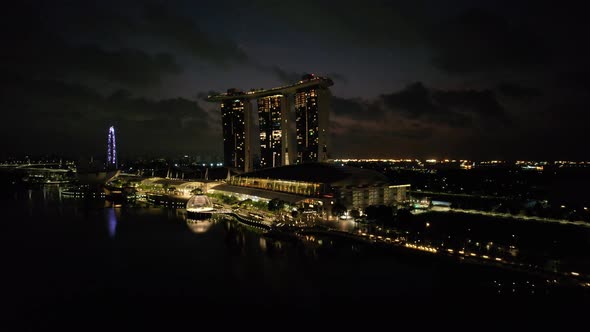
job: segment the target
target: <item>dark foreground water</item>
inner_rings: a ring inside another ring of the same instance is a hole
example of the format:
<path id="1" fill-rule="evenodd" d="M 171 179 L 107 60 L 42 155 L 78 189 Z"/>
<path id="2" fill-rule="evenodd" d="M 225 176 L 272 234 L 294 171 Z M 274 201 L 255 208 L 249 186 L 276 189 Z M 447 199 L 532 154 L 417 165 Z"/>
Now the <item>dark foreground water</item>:
<path id="1" fill-rule="evenodd" d="M 476 320 L 490 326 L 516 320 L 527 326 L 582 319 L 589 306 L 588 288 L 553 283 L 537 276 L 495 268 L 463 263 L 449 258 L 392 248 L 380 248 L 347 240 L 317 239 L 313 242 L 286 242 L 267 239 L 259 232 L 230 220 L 213 220 L 190 224 L 182 211 L 159 208 L 105 207 L 105 201 L 87 201 L 60 197 L 57 190 L 25 190 L 3 195 L 1 201 L 2 282 L 3 314 L 6 323 L 25 329 L 71 328 L 104 330 L 146 327 L 192 326 L 196 328 L 212 324 L 221 329 L 245 325 L 276 329 L 319 323 L 342 327 L 408 323 L 417 327 L 435 325 L 442 321 L 465 322 Z"/>

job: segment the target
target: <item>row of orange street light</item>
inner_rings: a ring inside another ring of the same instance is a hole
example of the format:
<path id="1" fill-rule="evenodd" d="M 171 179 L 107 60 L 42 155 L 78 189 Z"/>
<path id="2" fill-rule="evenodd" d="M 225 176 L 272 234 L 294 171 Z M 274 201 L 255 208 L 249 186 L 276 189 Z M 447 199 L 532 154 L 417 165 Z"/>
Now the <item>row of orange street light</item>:
<path id="1" fill-rule="evenodd" d="M 451 255 L 457 254 L 463 257 L 472 257 L 476 258 L 478 257 L 487 260 L 494 261 L 498 263 L 510 265 L 515 265 L 525 267 L 527 264 L 507 261 L 500 257 L 493 257 L 486 255 L 481 255 L 471 252 L 466 252 L 463 250 L 455 250 L 450 248 L 445 251 Z M 359 230 L 358 235 L 365 237 L 372 241 L 376 242 L 378 241 L 395 244 L 400 244 L 400 239 L 393 239 L 389 237 L 376 236 Z M 411 249 L 418 250 L 435 254 L 439 252 L 439 249 L 431 246 L 421 245 L 405 242 L 403 246 Z M 581 274 L 574 271 L 562 273 L 563 275 L 577 277 L 581 276 Z M 585 287 L 590 287 L 590 282 L 580 284 Z M 590 275 L 587 275 L 586 278 L 590 278 Z M 529 268 L 533 265 L 528 264 Z"/>

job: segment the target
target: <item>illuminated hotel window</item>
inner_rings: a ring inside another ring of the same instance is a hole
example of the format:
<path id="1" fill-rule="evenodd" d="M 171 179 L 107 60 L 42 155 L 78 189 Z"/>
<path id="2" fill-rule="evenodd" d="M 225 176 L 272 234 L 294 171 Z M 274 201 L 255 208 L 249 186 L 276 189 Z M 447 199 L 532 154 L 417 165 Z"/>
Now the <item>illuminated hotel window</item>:
<path id="1" fill-rule="evenodd" d="M 273 130 L 272 132 L 272 136 L 274 140 L 280 140 L 281 138 L 281 130 Z"/>

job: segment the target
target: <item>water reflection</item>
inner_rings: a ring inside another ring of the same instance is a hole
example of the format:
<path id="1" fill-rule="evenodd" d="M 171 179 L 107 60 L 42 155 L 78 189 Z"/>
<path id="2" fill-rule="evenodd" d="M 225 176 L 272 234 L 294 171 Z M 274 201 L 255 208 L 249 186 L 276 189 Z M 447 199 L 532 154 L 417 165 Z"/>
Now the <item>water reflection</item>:
<path id="1" fill-rule="evenodd" d="M 193 219 L 187 218 L 186 221 L 187 225 L 192 232 L 197 234 L 201 234 L 205 233 L 210 230 L 212 226 L 214 223 L 214 221 L 210 219 L 203 219 L 201 220 L 197 219 Z"/>
<path id="2" fill-rule="evenodd" d="M 547 268 L 541 265 L 541 271 L 568 271 L 573 278 L 585 278 L 588 265 L 565 263 L 570 260 L 586 258 L 588 231 L 583 229 L 562 229 L 553 225 L 526 225 L 512 224 L 492 223 L 471 218 L 425 216 L 429 221 L 418 219 L 406 225 L 399 223 L 392 226 L 356 223 L 350 220 L 333 221 L 328 225 L 343 232 L 327 232 L 321 229 L 302 232 L 282 232 L 266 233 L 227 217 L 215 216 L 206 220 L 191 219 L 182 209 L 117 207 L 100 200 L 66 198 L 59 202 L 59 192 L 19 191 L 18 199 L 23 202 L 15 207 L 13 201 L 7 202 L 12 209 L 23 208 L 19 215 L 36 212 L 29 220 L 55 221 L 56 226 L 94 227 L 95 223 L 62 223 L 61 220 L 79 220 L 83 213 L 85 219 L 96 221 L 103 230 L 98 240 L 105 240 L 103 224 L 105 220 L 109 238 L 113 239 L 117 234 L 117 242 L 133 247 L 144 244 L 146 250 L 137 250 L 137 258 L 150 261 L 156 257 L 162 257 L 160 252 L 150 252 L 151 248 L 160 248 L 162 243 L 166 243 L 166 257 L 188 256 L 187 263 L 196 260 L 210 264 L 208 271 L 217 276 L 230 276 L 235 285 L 244 286 L 267 280 L 279 290 L 299 293 L 300 289 L 291 288 L 298 283 L 285 281 L 286 275 L 294 281 L 309 280 L 310 285 L 330 285 L 335 291 L 339 287 L 349 287 L 351 280 L 362 280 L 361 285 L 381 294 L 397 294 L 401 286 L 419 279 L 429 283 L 432 275 L 439 291 L 458 289 L 476 290 L 480 293 L 537 295 L 567 287 L 565 278 L 553 275 L 545 281 L 530 274 L 518 274 L 522 269 L 535 270 L 529 264 L 538 256 L 548 261 Z M 193 269 L 180 260 L 173 262 L 175 268 L 185 271 Z M 184 237 L 188 232 L 181 223 L 185 222 L 192 233 L 208 235 Z M 545 246 L 553 238 L 571 240 Z M 175 252 L 183 238 L 182 246 L 195 249 Z M 215 279 L 196 274 L 193 278 Z M 45 198 L 51 204 L 45 205 L 39 201 Z M 414 287 L 412 291 L 422 291 L 422 287 Z M 376 281 L 374 275 L 384 276 Z M 572 256 L 575 248 L 580 253 Z M 363 268 L 351 269 L 356 264 Z M 233 273 L 227 274 L 228 265 Z M 166 260 L 160 264 L 173 264 Z M 508 269 L 491 269 L 502 266 Z M 534 242 L 530 238 L 544 240 Z M 114 250 L 123 250 L 116 245 Z M 133 271 L 138 274 L 145 271 Z M 40 219 L 37 214 L 46 218 Z"/>
<path id="3" fill-rule="evenodd" d="M 114 238 L 116 234 L 117 222 L 117 217 L 116 213 L 115 208 L 110 208 L 108 209 L 107 210 L 107 227 L 108 233 L 110 238 Z"/>
<path id="4" fill-rule="evenodd" d="M 267 250 L 267 246 L 266 239 L 264 237 L 260 237 L 259 240 L 259 244 L 260 248 L 262 251 L 266 251 Z"/>

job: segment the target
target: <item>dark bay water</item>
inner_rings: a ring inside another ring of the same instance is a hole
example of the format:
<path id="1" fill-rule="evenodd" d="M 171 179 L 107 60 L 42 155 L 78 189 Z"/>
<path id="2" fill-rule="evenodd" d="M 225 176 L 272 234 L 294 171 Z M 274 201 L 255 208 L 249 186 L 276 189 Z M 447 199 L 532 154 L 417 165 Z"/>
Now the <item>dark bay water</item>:
<path id="1" fill-rule="evenodd" d="M 391 248 L 381 248 L 348 240 L 324 238 L 303 242 L 277 241 L 266 238 L 259 232 L 233 221 L 222 219 L 188 223 L 182 211 L 162 208 L 106 207 L 104 201 L 72 199 L 60 196 L 55 187 L 4 193 L 0 202 L 2 211 L 3 293 L 9 308 L 7 318 L 12 322 L 22 322 L 27 327 L 39 327 L 84 321 L 87 328 L 101 328 L 113 321 L 144 325 L 175 321 L 216 322 L 229 325 L 251 322 L 293 325 L 312 319 L 340 325 L 401 319 L 423 314 L 436 320 L 475 319 L 528 319 L 539 316 L 557 318 L 572 316 L 588 304 L 588 290 L 581 288 L 554 284 L 542 278 L 524 273 L 458 262 L 449 258 Z"/>

